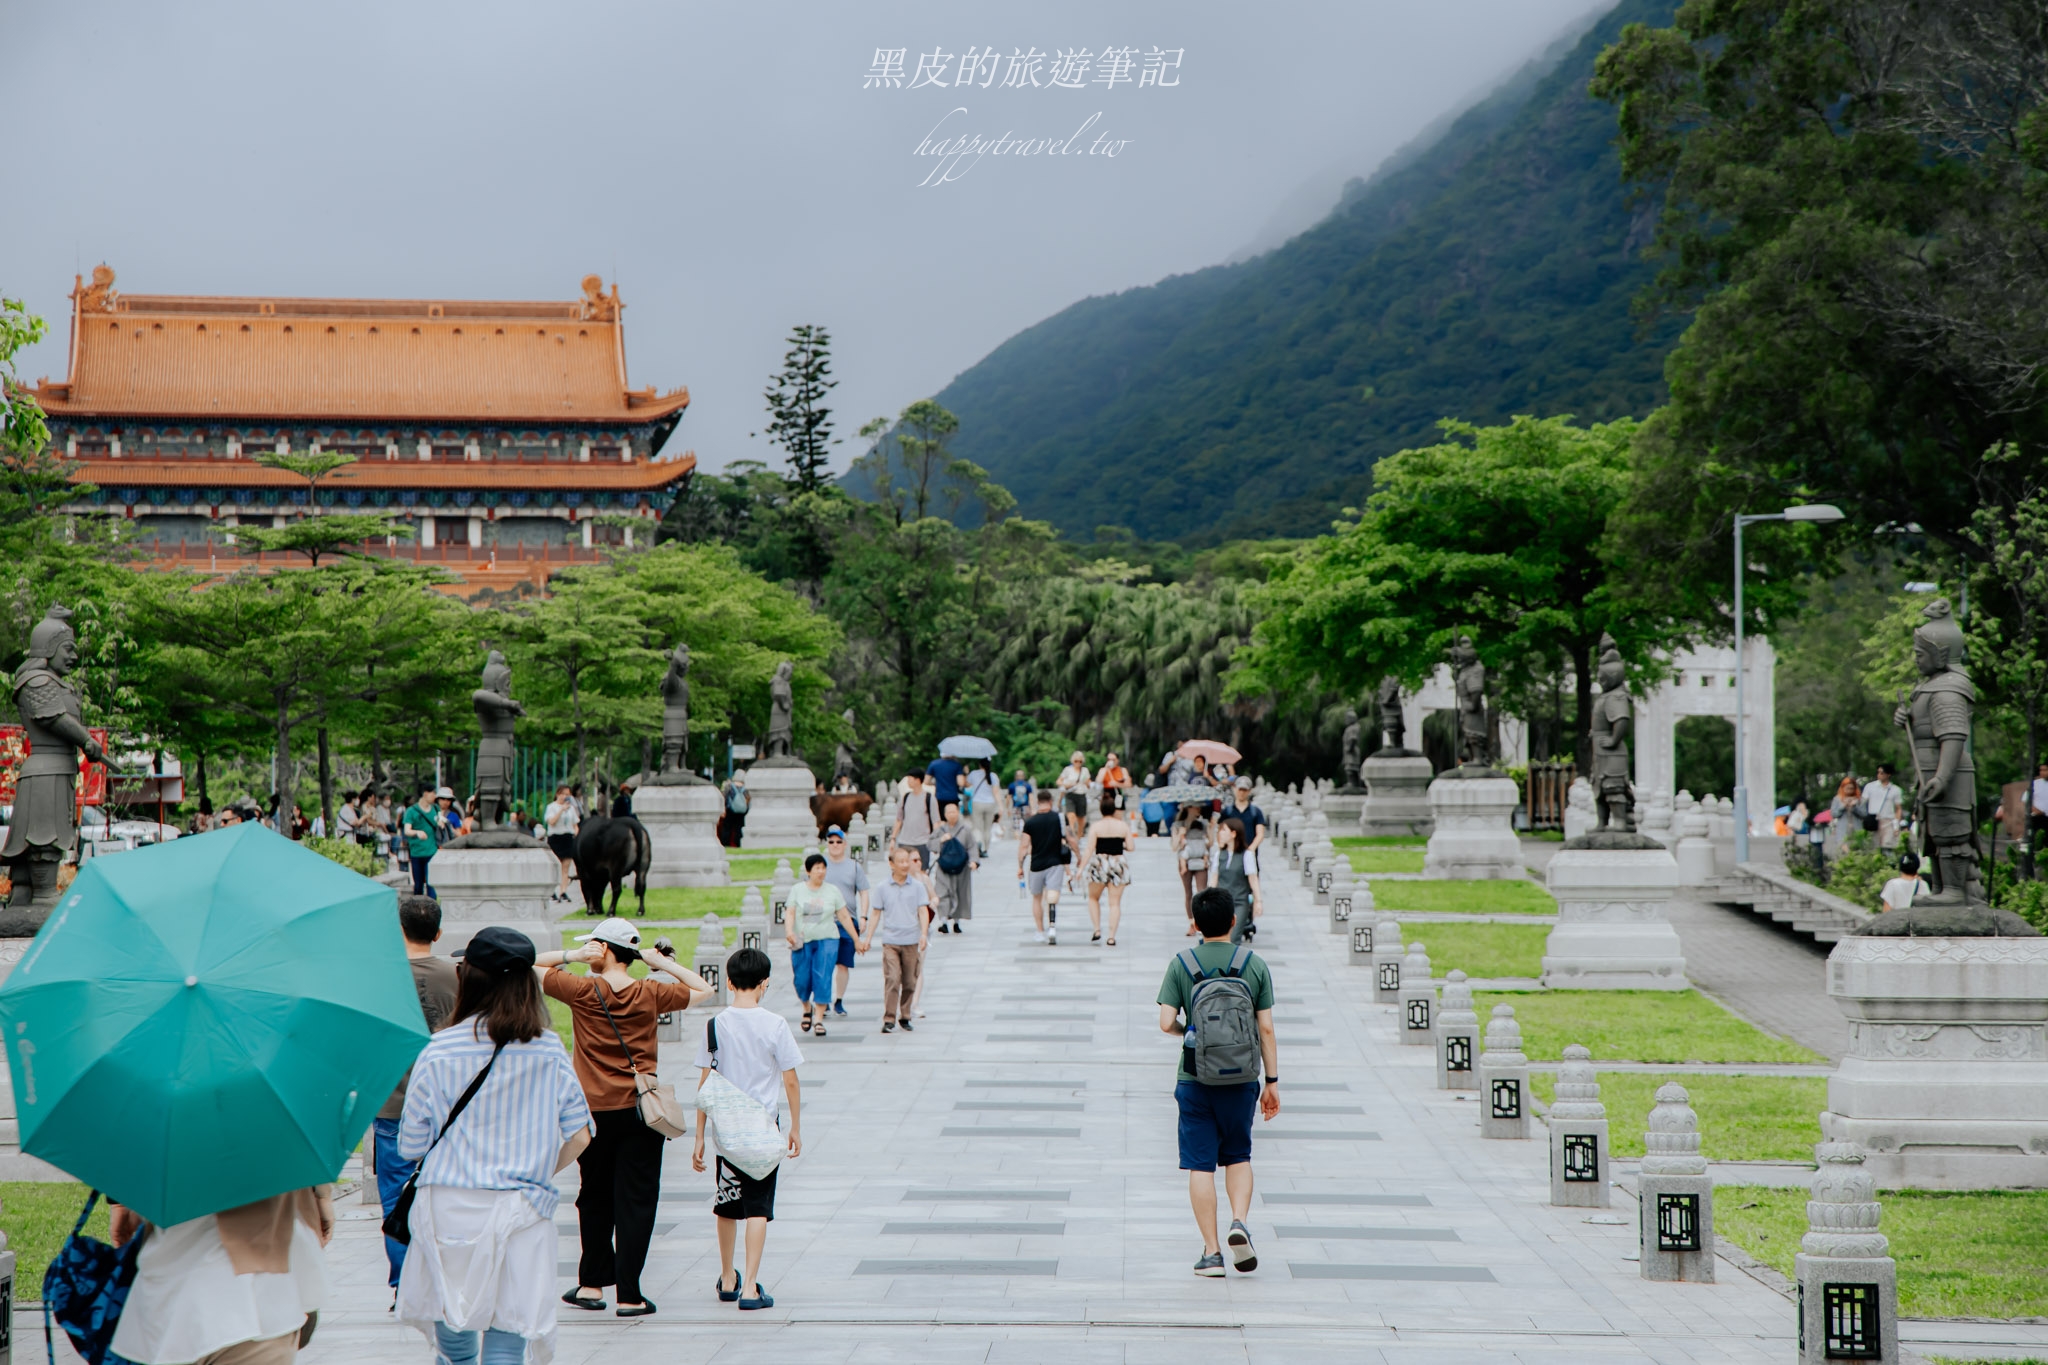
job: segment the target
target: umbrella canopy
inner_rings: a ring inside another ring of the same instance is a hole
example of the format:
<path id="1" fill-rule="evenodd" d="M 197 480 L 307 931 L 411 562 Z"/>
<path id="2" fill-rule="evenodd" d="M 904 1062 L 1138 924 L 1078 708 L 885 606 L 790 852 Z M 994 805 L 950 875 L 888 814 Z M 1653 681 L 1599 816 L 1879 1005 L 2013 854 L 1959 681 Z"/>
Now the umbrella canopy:
<path id="1" fill-rule="evenodd" d="M 1144 794 L 1145 801 L 1167 804 L 1205 804 L 1218 799 L 1225 794 L 1223 788 L 1182 782 L 1152 789 Z"/>
<path id="2" fill-rule="evenodd" d="M 1190 758 L 1201 757 L 1212 763 L 1234 764 L 1240 761 L 1242 756 L 1238 750 L 1226 744 L 1211 740 L 1201 739 L 1184 742 L 1176 752 L 1181 757 Z"/>
<path id="3" fill-rule="evenodd" d="M 428 1037 L 398 926 L 394 892 L 256 824 L 248 823 L 88 862 L 0 991 L 0 1008 L 23 1148 L 165 1226 L 333 1178 Z"/>
<path id="4" fill-rule="evenodd" d="M 997 748 L 991 741 L 977 736 L 957 735 L 942 740 L 938 746 L 938 751 L 941 756 L 972 759 L 993 759 L 997 753 Z"/>
<path id="5" fill-rule="evenodd" d="M 1792 812 L 1792 807 L 1789 805 L 1781 805 L 1774 810 L 1773 816 L 1789 816 Z"/>

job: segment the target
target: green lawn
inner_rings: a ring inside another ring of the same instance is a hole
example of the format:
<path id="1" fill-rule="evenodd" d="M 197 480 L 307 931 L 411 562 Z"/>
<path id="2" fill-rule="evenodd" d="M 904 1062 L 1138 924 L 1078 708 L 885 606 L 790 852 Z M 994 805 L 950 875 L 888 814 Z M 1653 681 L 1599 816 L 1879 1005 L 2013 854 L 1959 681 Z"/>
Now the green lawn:
<path id="1" fill-rule="evenodd" d="M 9 1248 L 18 1254 L 13 1294 L 16 1301 L 40 1301 L 44 1270 L 70 1233 L 89 1193 L 87 1186 L 75 1183 L 0 1182 L 0 1229 L 6 1233 Z M 110 1237 L 107 1207 L 104 1198 L 96 1207 L 85 1231 L 103 1241 Z"/>
<path id="2" fill-rule="evenodd" d="M 1523 1036 L 1525 1054 L 1536 1060 L 1558 1060 L 1564 1047 L 1576 1043 L 1589 1047 L 1595 1059 L 1669 1063 L 1812 1063 L 1825 1061 L 1796 1043 L 1763 1032 L 1696 991 L 1679 992 L 1616 991 L 1478 992 L 1475 999 L 1482 1030 L 1495 1004 L 1512 1004 Z M 1435 926 L 1416 926 L 1417 937 Z"/>
<path id="3" fill-rule="evenodd" d="M 1422 873 L 1425 855 L 1422 850 L 1411 850 L 1379 848 L 1349 851 L 1345 856 L 1354 874 L 1377 873 Z"/>
<path id="4" fill-rule="evenodd" d="M 1711 1159 L 1737 1161 L 1810 1161 L 1820 1136 L 1818 1113 L 1825 1107 L 1826 1081 L 1823 1077 L 1738 1076 L 1656 1073 L 1608 1072 L 1600 1074 L 1601 1098 L 1606 1107 L 1613 1155 L 1634 1158 L 1644 1155 L 1643 1130 L 1658 1087 L 1671 1080 L 1684 1086 L 1699 1117 L 1703 1152 Z M 1555 1076 L 1538 1072 L 1531 1077 L 1532 1091 L 1548 1105 L 1554 1096 Z"/>
<path id="5" fill-rule="evenodd" d="M 1333 846 L 1340 851 L 1369 848 L 1393 848 L 1423 850 L 1427 842 L 1411 836 L 1342 836 L 1332 838 Z"/>
<path id="6" fill-rule="evenodd" d="M 772 879 L 777 859 L 770 857 L 729 857 L 727 861 L 729 875 L 734 882 L 759 881 L 768 881 Z M 793 873 L 798 865 L 793 857 L 791 863 Z"/>
<path id="7" fill-rule="evenodd" d="M 1472 977 L 1535 977 L 1541 974 L 1541 958 L 1549 930 L 1547 926 L 1473 922 L 1435 922 L 1407 924 L 1406 937 L 1424 942 L 1435 975 L 1440 978 L 1455 968 Z"/>
<path id="8" fill-rule="evenodd" d="M 739 916 L 746 888 L 735 886 L 722 887 L 679 887 L 650 889 L 647 895 L 647 916 L 649 920 L 665 920 L 700 919 L 707 911 L 734 917 Z M 622 911 L 630 915 L 630 901 L 621 899 Z M 764 890 L 763 897 L 764 907 L 767 898 Z"/>
<path id="9" fill-rule="evenodd" d="M 1379 911 L 1431 913 L 1504 914 L 1556 914 L 1556 902 L 1545 889 L 1530 880 L 1497 881 L 1429 880 L 1377 882 L 1371 887 L 1376 907 Z"/>
<path id="10" fill-rule="evenodd" d="M 1969 1192 L 1895 1191 L 1880 1193 L 1883 1231 L 1897 1262 L 1901 1315 L 1913 1317 L 2036 1317 L 2048 1315 L 2048 1276 L 2042 1269 L 2041 1248 L 2048 1245 L 2048 1192 Z M 1788 1276 L 1793 1272 L 1793 1257 L 1807 1228 L 1806 1190 L 1755 1187 L 1723 1187 L 1714 1195 L 1717 1232 Z"/>

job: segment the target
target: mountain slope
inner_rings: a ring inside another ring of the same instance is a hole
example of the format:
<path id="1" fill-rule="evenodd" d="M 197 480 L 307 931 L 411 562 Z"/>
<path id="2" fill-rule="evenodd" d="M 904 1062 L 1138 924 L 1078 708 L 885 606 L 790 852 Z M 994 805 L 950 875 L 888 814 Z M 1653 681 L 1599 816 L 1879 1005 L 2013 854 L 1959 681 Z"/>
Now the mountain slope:
<path id="1" fill-rule="evenodd" d="M 962 418 L 955 452 L 984 466 L 1019 498 L 1021 511 L 1084 537 L 1100 525 L 1125 525 L 1143 537 L 1209 541 L 1231 536 L 1317 533 L 1337 507 L 1362 499 L 1379 456 L 1427 440 L 1443 415 L 1495 422 L 1520 412 L 1575 413 L 1587 421 L 1646 411 L 1662 398 L 1661 360 L 1679 328 L 1673 322 L 1638 338 L 1628 306 L 1649 270 L 1638 258 L 1650 219 L 1627 209 L 1612 146 L 1613 112 L 1584 93 L 1595 56 L 1629 22 L 1668 23 L 1672 0 L 1623 0 L 1540 78 L 1515 80 L 1457 120 L 1438 141 L 1351 188 L 1330 218 L 1265 256 L 1082 302 L 1010 339 L 936 396 Z"/>

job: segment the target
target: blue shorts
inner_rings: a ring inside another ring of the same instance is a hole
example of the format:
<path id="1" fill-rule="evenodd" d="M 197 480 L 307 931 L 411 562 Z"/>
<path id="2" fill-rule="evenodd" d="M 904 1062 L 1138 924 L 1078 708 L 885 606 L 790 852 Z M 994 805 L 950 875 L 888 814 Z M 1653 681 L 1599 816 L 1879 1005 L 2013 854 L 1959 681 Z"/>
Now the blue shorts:
<path id="1" fill-rule="evenodd" d="M 839 929 L 839 938 L 837 948 L 836 963 L 838 967 L 852 968 L 855 964 L 856 940 L 842 925 Z"/>
<path id="2" fill-rule="evenodd" d="M 1178 1129 L 1180 1164 L 1182 1170 L 1214 1172 L 1219 1165 L 1228 1166 L 1250 1162 L 1252 1149 L 1251 1129 L 1261 1085 L 1256 1081 L 1230 1086 L 1211 1086 L 1182 1077 L 1174 1090 L 1179 1112 Z"/>

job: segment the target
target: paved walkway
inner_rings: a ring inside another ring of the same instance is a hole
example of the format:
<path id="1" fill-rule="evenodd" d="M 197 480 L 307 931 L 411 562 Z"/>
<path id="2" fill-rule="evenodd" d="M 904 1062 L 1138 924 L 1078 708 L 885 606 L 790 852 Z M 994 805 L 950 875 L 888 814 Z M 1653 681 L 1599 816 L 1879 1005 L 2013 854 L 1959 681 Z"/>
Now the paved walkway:
<path id="1" fill-rule="evenodd" d="M 1724 1263 L 1716 1286 L 1646 1284 L 1636 1277 L 1632 1208 L 1622 1196 L 1612 1217 L 1548 1208 L 1545 1145 L 1480 1141 L 1472 1100 L 1434 1089 L 1430 1051 L 1394 1044 L 1392 1009 L 1359 1002 L 1364 979 L 1299 890 L 1275 886 L 1261 940 L 1278 982 L 1284 1112 L 1256 1135 L 1258 1273 L 1214 1282 L 1189 1273 L 1199 1248 L 1176 1163 L 1171 1040 L 1157 1032 L 1154 994 L 1167 957 L 1183 944 L 1179 893 L 1163 846 L 1141 844 L 1118 948 L 1088 944 L 1084 910 L 1068 906 L 1058 948 L 1036 947 L 1010 872 L 1013 845 L 1001 842 L 977 881 L 979 913 L 965 938 L 934 937 L 924 1019 L 915 1035 L 877 1033 L 877 967 L 856 971 L 848 1022 L 805 1047 L 805 1157 L 785 1167 L 762 1278 L 778 1301 L 773 1311 L 744 1315 L 715 1301 L 708 1177 L 690 1173 L 685 1143 L 671 1144 L 647 1286 L 662 1312 L 634 1323 L 564 1311 L 558 1359 L 566 1365 L 715 1362 L 1163 1362 L 1782 1361 L 1792 1355 L 1794 1319 L 1787 1300 Z M 425 1359 L 421 1338 L 390 1323 L 374 1216 L 345 1221 L 329 1254 L 337 1296 L 304 1360 L 313 1365 Z M 565 1288 L 575 1261 L 574 1210 L 566 1198 L 559 1218 Z M 665 1046 L 662 1062 L 671 1080 L 689 1076 L 683 1046 Z"/>

